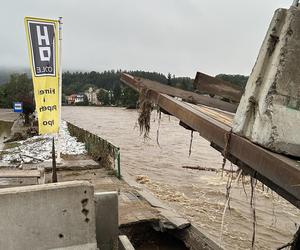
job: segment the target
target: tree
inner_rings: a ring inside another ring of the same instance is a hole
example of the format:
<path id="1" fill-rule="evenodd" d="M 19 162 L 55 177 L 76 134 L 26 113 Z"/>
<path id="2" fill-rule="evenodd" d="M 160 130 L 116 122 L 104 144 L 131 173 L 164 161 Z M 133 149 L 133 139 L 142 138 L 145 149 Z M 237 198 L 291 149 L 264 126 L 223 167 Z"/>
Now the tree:
<path id="1" fill-rule="evenodd" d="M 0 93 L 0 106 L 6 108 L 12 108 L 14 102 L 23 102 L 23 112 L 25 116 L 25 124 L 29 124 L 29 115 L 34 112 L 35 108 L 34 102 L 33 99 L 33 85 L 32 80 L 27 77 L 27 74 L 12 74 L 8 83 L 1 86 Z"/>
<path id="2" fill-rule="evenodd" d="M 249 77 L 248 76 L 240 75 L 236 74 L 238 75 L 223 74 L 220 74 L 216 75 L 216 78 L 219 78 L 223 80 L 228 81 L 239 86 L 243 89 L 245 88 L 247 82 Z"/>
<path id="3" fill-rule="evenodd" d="M 97 95 L 97 99 L 103 104 L 101 105 L 109 105 L 111 104 L 110 100 L 109 91 L 108 91 L 104 89 L 99 89 L 99 91 Z"/>
<path id="4" fill-rule="evenodd" d="M 168 73 L 168 77 L 167 75 L 168 80 L 167 84 L 170 85 L 171 85 L 172 81 L 172 78 L 171 73 Z"/>
<path id="5" fill-rule="evenodd" d="M 88 98 L 84 93 L 83 98 L 84 96 L 84 100 L 82 104 L 84 106 L 88 106 L 89 104 Z"/>
<path id="6" fill-rule="evenodd" d="M 116 84 L 114 88 L 113 89 L 113 94 L 112 103 L 116 105 L 119 105 L 121 103 L 121 99 L 122 91 L 120 85 L 121 84 Z"/>
<path id="7" fill-rule="evenodd" d="M 136 108 L 139 96 L 138 92 L 129 87 L 125 86 L 123 90 L 122 98 L 121 100 L 122 104 L 128 108 Z"/>

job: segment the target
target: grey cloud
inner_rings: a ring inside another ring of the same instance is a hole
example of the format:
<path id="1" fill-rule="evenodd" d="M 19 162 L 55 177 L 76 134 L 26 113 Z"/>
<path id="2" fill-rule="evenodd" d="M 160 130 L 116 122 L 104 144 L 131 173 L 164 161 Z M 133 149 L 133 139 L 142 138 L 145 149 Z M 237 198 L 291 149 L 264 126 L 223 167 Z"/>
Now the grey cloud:
<path id="1" fill-rule="evenodd" d="M 198 69 L 210 74 L 225 73 L 232 73 L 249 74 L 255 61 L 260 46 L 274 11 L 280 7 L 288 7 L 293 1 L 275 0 L 254 0 L 250 1 L 242 0 L 215 1 L 207 0 L 104 0 L 69 1 L 65 0 L 39 1 L 30 0 L 24 1 L 12 0 L 8 1 L 1 1 L 1 14 L 0 19 L 2 27 L 0 35 L 0 66 L 10 66 L 25 67 L 29 65 L 23 20 L 24 16 L 32 16 L 53 18 L 64 16 L 63 45 L 63 69 L 95 70 L 100 71 L 107 69 L 137 69 L 173 73 L 177 75 L 187 75 L 193 77 Z"/>

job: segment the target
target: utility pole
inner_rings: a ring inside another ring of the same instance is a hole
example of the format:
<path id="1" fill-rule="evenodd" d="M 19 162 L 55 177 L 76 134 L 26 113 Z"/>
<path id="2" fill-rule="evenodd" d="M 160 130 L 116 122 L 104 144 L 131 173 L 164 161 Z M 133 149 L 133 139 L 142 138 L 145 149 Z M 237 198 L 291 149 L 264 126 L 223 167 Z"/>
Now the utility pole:
<path id="1" fill-rule="evenodd" d="M 58 33 L 59 39 L 59 53 L 58 57 L 59 73 L 59 115 L 59 129 L 57 137 L 57 163 L 60 163 L 61 161 L 61 143 L 60 132 L 61 128 L 62 106 L 62 32 L 63 18 L 61 17 L 60 16 L 58 20 L 59 24 L 59 35 Z"/>
<path id="2" fill-rule="evenodd" d="M 56 163 L 55 147 L 55 141 L 53 136 L 52 143 L 52 183 L 56 183 L 57 181 Z"/>

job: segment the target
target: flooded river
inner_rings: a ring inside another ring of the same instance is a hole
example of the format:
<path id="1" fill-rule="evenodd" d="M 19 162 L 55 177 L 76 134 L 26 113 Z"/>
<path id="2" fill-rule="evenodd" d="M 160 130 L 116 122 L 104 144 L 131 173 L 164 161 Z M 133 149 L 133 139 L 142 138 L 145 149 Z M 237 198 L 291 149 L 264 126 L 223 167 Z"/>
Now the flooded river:
<path id="1" fill-rule="evenodd" d="M 227 176 L 222 178 L 218 173 L 186 169 L 182 166 L 221 168 L 222 158 L 219 152 L 210 147 L 208 142 L 195 133 L 193 139 L 191 156 L 189 156 L 190 132 L 178 125 L 178 119 L 162 114 L 159 130 L 159 147 L 156 141 L 156 137 L 158 125 L 158 120 L 153 112 L 150 135 L 151 139 L 146 141 L 141 137 L 136 123 L 138 115 L 136 110 L 128 110 L 120 108 L 88 107 L 63 107 L 63 118 L 104 138 L 121 148 L 121 168 L 133 177 L 138 178 L 152 192 L 159 198 L 167 203 L 191 221 L 212 238 L 220 243 L 226 249 L 251 249 L 252 227 L 252 212 L 249 205 L 250 195 L 250 189 L 249 180 L 245 180 L 244 189 L 241 182 L 232 181 L 232 186 L 230 204 L 231 209 L 226 212 L 224 219 L 223 234 L 222 241 L 220 242 L 220 232 L 222 217 L 225 201 Z M 291 240 L 300 222 L 300 211 L 272 192 L 258 183 L 255 192 L 255 205 L 257 225 L 255 235 L 255 243 L 256 249 L 275 249 Z M 231 167 L 227 163 L 227 168 Z"/>

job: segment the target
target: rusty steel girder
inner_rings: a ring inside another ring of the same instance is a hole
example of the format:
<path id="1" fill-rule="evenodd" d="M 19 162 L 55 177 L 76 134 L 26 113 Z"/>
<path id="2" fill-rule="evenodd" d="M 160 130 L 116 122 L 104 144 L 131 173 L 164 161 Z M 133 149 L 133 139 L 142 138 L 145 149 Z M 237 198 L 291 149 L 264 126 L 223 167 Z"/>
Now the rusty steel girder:
<path id="1" fill-rule="evenodd" d="M 194 130 L 198 131 L 201 136 L 210 142 L 212 146 L 222 152 L 226 144 L 226 135 L 231 134 L 227 157 L 231 161 L 242 168 L 246 172 L 262 182 L 298 208 L 300 208 L 300 162 L 282 155 L 274 153 L 259 146 L 246 139 L 231 132 L 231 127 L 212 118 L 188 104 L 178 100 L 166 94 L 162 94 L 148 87 L 147 96 L 155 103 L 168 113 L 176 117 L 185 124 Z M 143 80 L 137 79 L 130 75 L 126 74 L 122 74 L 121 81 L 139 92 L 144 87 Z"/>
<path id="2" fill-rule="evenodd" d="M 243 92 L 242 88 L 237 85 L 230 83 L 232 82 L 225 81 L 221 79 L 216 78 L 200 72 L 197 72 L 194 82 L 194 87 L 196 91 L 202 94 L 207 94 L 220 96 L 221 97 L 226 98 L 237 103 L 239 103 L 242 96 Z"/>

